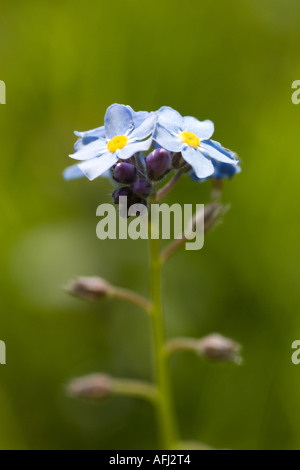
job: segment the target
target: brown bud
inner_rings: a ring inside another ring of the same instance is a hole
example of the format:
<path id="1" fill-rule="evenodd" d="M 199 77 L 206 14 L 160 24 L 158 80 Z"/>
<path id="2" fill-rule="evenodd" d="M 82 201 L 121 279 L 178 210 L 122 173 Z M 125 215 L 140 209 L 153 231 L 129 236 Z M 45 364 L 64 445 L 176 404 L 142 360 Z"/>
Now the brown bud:
<path id="1" fill-rule="evenodd" d="M 97 277 L 80 277 L 75 280 L 67 287 L 67 291 L 71 294 L 78 297 L 88 300 L 92 301 L 100 299 L 105 297 L 109 294 L 110 290 L 110 285 L 106 281 L 101 278 Z"/>
<path id="2" fill-rule="evenodd" d="M 202 355 L 207 358 L 215 361 L 228 362 L 233 362 L 239 364 L 243 361 L 240 355 L 241 346 L 237 343 L 230 339 L 226 338 L 219 334 L 212 334 L 199 340 L 197 348 L 198 352 Z"/>
<path id="3" fill-rule="evenodd" d="M 113 382 L 111 378 L 104 374 L 97 373 L 73 379 L 67 386 L 66 390 L 69 395 L 76 398 L 81 398 L 95 400 L 100 400 L 110 396 L 113 390 Z"/>

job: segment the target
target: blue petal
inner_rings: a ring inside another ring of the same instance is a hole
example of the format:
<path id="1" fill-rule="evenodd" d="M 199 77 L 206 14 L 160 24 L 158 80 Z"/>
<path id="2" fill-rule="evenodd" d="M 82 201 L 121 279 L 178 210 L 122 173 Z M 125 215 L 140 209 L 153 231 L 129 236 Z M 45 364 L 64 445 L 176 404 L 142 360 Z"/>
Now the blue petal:
<path id="1" fill-rule="evenodd" d="M 80 178 L 85 176 L 81 170 L 79 169 L 77 164 L 75 165 L 73 165 L 66 168 L 63 173 L 63 176 L 65 180 L 71 180 Z"/>
<path id="2" fill-rule="evenodd" d="M 227 178 L 231 179 L 234 175 L 240 173 L 241 169 L 239 165 L 234 165 L 221 162 L 213 162 L 214 164 L 215 170 L 213 176 L 214 178 L 219 179 Z"/>
<path id="3" fill-rule="evenodd" d="M 183 149 L 184 145 L 179 138 L 170 134 L 166 129 L 167 128 L 162 127 L 158 124 L 154 133 L 153 138 L 159 145 L 169 151 L 178 152 L 179 152 Z"/>
<path id="4" fill-rule="evenodd" d="M 154 149 L 161 148 L 163 147 L 155 141 L 154 142 Z"/>
<path id="5" fill-rule="evenodd" d="M 146 118 L 139 127 L 135 128 L 130 134 L 129 137 L 130 141 L 135 140 L 142 140 L 149 136 L 149 135 L 153 133 L 156 121 L 157 118 L 155 114 L 153 114 Z"/>
<path id="6" fill-rule="evenodd" d="M 75 142 L 74 147 L 75 152 L 78 152 L 83 146 L 87 145 L 92 142 L 98 139 L 98 137 L 94 136 L 86 136 L 84 137 L 79 139 Z"/>
<path id="7" fill-rule="evenodd" d="M 105 116 L 105 129 L 106 137 L 110 139 L 118 135 L 124 135 L 133 129 L 134 125 L 131 111 L 127 106 L 118 104 L 112 104 L 107 110 Z"/>
<path id="8" fill-rule="evenodd" d="M 127 144 L 126 146 L 121 149 L 117 150 L 115 154 L 117 155 L 117 157 L 123 160 L 130 158 L 133 155 L 138 152 L 150 150 L 148 149 L 151 147 L 152 141 L 152 136 L 148 139 L 143 141 L 131 143 Z"/>
<path id="9" fill-rule="evenodd" d="M 117 156 L 109 152 L 105 154 L 100 157 L 91 159 L 78 164 L 79 168 L 89 180 L 93 180 L 103 174 L 117 162 Z"/>
<path id="10" fill-rule="evenodd" d="M 191 165 L 195 173 L 198 178 L 205 178 L 213 174 L 214 170 L 214 167 L 211 161 L 203 155 L 201 153 L 199 150 L 189 146 L 183 149 L 182 155 L 185 161 Z"/>
<path id="11" fill-rule="evenodd" d="M 200 121 L 195 118 L 191 116 L 187 116 L 183 118 L 184 120 L 184 124 L 185 130 L 189 132 L 193 132 L 198 137 L 201 139 L 206 139 L 204 140 L 210 139 L 214 132 L 214 126 L 213 122 L 209 120 L 201 121 Z"/>
<path id="12" fill-rule="evenodd" d="M 83 138 L 85 137 L 89 137 L 91 136 L 99 138 L 100 137 L 105 137 L 105 128 L 106 127 L 103 126 L 90 130 L 82 132 L 76 131 L 73 133 L 76 135 Z"/>
<path id="13" fill-rule="evenodd" d="M 139 127 L 143 122 L 151 113 L 150 113 L 146 111 L 138 111 L 140 112 L 135 112 L 133 116 L 134 123 L 135 127 Z"/>
<path id="14" fill-rule="evenodd" d="M 78 166 L 78 164 L 77 164 L 66 168 L 63 173 L 63 176 L 65 180 L 69 180 L 78 179 L 84 177 L 85 177 L 85 175 L 80 169 Z M 111 179 L 111 172 L 108 170 L 103 173 L 100 176 L 104 178 Z"/>
<path id="15" fill-rule="evenodd" d="M 94 158 L 98 156 L 99 156 L 107 151 L 107 144 L 105 140 L 103 139 L 98 139 L 86 145 L 81 147 L 75 154 L 69 155 L 71 158 L 79 160 L 86 160 Z"/>
<path id="16" fill-rule="evenodd" d="M 135 127 L 139 127 L 143 122 L 151 113 L 150 113 L 146 111 L 140 111 L 136 112 L 131 108 L 132 107 L 128 105 L 126 106 L 131 112 L 134 124 Z"/>
<path id="17" fill-rule="evenodd" d="M 169 107 L 162 107 L 158 112 L 158 121 L 159 125 L 165 128 L 170 132 L 175 133 L 177 133 L 184 130 L 184 121 L 181 115 L 176 111 Z"/>
<path id="18" fill-rule="evenodd" d="M 238 161 L 238 155 L 234 152 L 224 147 L 218 142 L 214 140 L 211 139 L 210 142 L 211 143 L 217 148 L 221 151 L 224 151 L 231 156 L 234 160 Z"/>
<path id="19" fill-rule="evenodd" d="M 198 182 L 203 182 L 209 179 L 215 175 L 211 175 L 207 177 L 203 178 L 198 178 L 195 173 L 193 169 L 189 174 L 190 177 L 193 181 Z"/>
<path id="20" fill-rule="evenodd" d="M 237 165 L 238 161 L 235 157 L 235 154 L 231 151 L 226 149 L 218 142 L 212 140 L 208 140 L 206 141 L 202 141 L 200 145 L 200 150 L 207 156 L 221 162 L 226 163 Z"/>
<path id="21" fill-rule="evenodd" d="M 198 178 L 193 170 L 190 174 L 190 176 L 193 181 L 199 182 L 203 182 L 210 178 L 221 179 L 227 178 L 230 179 L 236 174 L 238 174 L 241 172 L 241 168 L 238 164 L 236 165 L 219 162 L 212 160 L 212 161 L 214 168 L 214 173 L 208 177 L 204 178 Z"/>

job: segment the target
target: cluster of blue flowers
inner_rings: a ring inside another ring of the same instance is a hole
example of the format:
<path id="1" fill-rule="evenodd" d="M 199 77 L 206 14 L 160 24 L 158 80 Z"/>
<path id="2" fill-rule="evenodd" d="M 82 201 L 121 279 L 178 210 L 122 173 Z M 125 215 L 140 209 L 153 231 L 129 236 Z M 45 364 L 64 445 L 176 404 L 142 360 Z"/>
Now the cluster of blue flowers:
<path id="1" fill-rule="evenodd" d="M 125 195 L 135 202 L 137 198 L 143 201 L 150 195 L 153 183 L 158 182 L 172 171 L 188 172 L 194 180 L 201 181 L 211 178 L 219 179 L 230 178 L 241 171 L 236 154 L 225 148 L 218 142 L 211 139 L 214 132 L 214 124 L 211 120 L 200 121 L 190 116 L 183 117 L 176 111 L 169 107 L 163 107 L 155 112 L 136 112 L 129 106 L 114 104 L 107 109 L 103 126 L 84 132 L 74 132 L 79 138 L 75 144 L 75 153 L 69 156 L 81 162 L 67 168 L 64 172 L 64 177 L 68 180 L 86 176 L 90 181 L 100 176 L 110 177 L 117 183 L 118 187 L 113 194 L 114 200 L 117 204 L 120 195 Z M 152 148 L 151 153 L 145 154 Z"/>

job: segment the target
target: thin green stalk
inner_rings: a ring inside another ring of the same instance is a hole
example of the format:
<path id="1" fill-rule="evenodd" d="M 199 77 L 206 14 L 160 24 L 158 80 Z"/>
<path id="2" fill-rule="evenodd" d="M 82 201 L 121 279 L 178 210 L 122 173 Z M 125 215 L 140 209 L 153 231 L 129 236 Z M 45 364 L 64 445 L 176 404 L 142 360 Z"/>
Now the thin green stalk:
<path id="1" fill-rule="evenodd" d="M 146 299 L 140 295 L 134 292 L 127 289 L 122 288 L 113 286 L 111 286 L 109 292 L 112 297 L 129 302 L 136 305 L 137 306 L 148 313 L 151 311 L 151 303 Z"/>
<path id="2" fill-rule="evenodd" d="M 158 392 L 156 403 L 158 421 L 159 425 L 163 449 L 168 450 L 175 449 L 178 440 L 171 393 L 170 386 L 169 360 L 167 355 L 165 346 L 166 342 L 165 331 L 163 318 L 162 299 L 162 266 L 160 252 L 160 244 L 159 239 L 151 238 L 151 227 L 149 223 L 150 264 L 151 272 L 151 283 L 152 303 L 151 316 L 154 341 L 155 367 L 156 381 Z"/>
<path id="3" fill-rule="evenodd" d="M 134 396 L 138 397 L 143 398 L 151 402 L 155 402 L 157 395 L 157 391 L 155 387 L 151 384 L 144 382 L 136 380 L 128 379 L 119 379 L 113 378 L 113 392 L 120 395 L 125 396 Z"/>

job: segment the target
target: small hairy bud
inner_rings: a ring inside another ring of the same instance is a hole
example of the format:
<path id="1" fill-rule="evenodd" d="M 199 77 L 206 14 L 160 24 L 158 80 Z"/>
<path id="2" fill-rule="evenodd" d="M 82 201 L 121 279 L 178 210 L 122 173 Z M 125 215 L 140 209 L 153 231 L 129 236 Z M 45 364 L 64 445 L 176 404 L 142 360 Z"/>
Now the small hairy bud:
<path id="1" fill-rule="evenodd" d="M 130 163 L 125 162 L 121 162 L 116 164 L 114 168 L 114 179 L 118 182 L 124 184 L 129 184 L 134 182 L 136 178 L 136 169 L 134 165 Z"/>
<path id="2" fill-rule="evenodd" d="M 232 340 L 225 337 L 219 334 L 215 333 L 207 336 L 199 340 L 197 349 L 200 354 L 207 358 L 215 361 L 228 362 L 233 362 L 239 364 L 243 361 L 242 360 L 240 354 L 241 346 L 237 343 Z"/>
<path id="3" fill-rule="evenodd" d="M 159 148 L 150 153 L 146 158 L 146 165 L 149 171 L 150 176 L 162 176 L 171 169 L 172 163 L 172 159 L 170 154 L 166 149 Z"/>
<path id="4" fill-rule="evenodd" d="M 104 279 L 97 277 L 80 277 L 75 280 L 71 282 L 71 284 L 67 287 L 67 291 L 71 294 L 78 297 L 88 300 L 92 301 L 100 299 L 105 297 L 109 294 L 110 290 L 110 285 Z"/>
<path id="5" fill-rule="evenodd" d="M 150 183 L 144 180 L 138 180 L 134 182 L 131 187 L 134 194 L 140 197 L 144 198 L 148 197 L 151 191 L 151 187 L 152 187 Z"/>
<path id="6" fill-rule="evenodd" d="M 89 375 L 73 379 L 66 387 L 67 394 L 75 398 L 79 398 L 95 400 L 100 400 L 105 398 L 111 395 L 113 391 L 113 383 L 112 379 L 108 376 L 104 374 L 98 373 Z"/>
<path id="7" fill-rule="evenodd" d="M 187 165 L 185 161 L 182 157 L 181 153 L 176 153 L 173 155 L 172 162 L 172 167 L 175 169 L 179 169 Z"/>
<path id="8" fill-rule="evenodd" d="M 132 195 L 132 190 L 128 187 L 123 187 L 115 190 L 112 195 L 113 199 L 115 204 L 119 204 L 119 200 L 121 196 L 126 197 L 127 197 L 129 201 L 131 201 Z"/>

